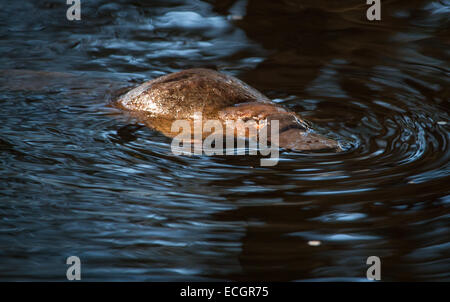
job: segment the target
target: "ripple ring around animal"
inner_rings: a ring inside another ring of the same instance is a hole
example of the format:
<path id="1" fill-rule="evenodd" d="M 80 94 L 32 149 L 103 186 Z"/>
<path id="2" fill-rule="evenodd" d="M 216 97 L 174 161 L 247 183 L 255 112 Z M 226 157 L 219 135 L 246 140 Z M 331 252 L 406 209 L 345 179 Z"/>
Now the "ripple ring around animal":
<path id="1" fill-rule="evenodd" d="M 308 123 L 297 114 L 273 102 L 263 94 L 235 77 L 212 70 L 197 68 L 168 74 L 146 82 L 118 97 L 114 102 L 117 107 L 129 112 L 150 127 L 156 129 L 171 138 L 179 134 L 172 132 L 171 125 L 176 120 L 182 119 L 193 121 L 195 113 L 201 112 L 204 119 L 213 120 L 218 120 L 225 125 L 226 121 L 246 121 L 250 119 L 260 122 L 264 121 L 269 124 L 274 120 L 279 120 L 279 146 L 286 149 L 298 151 L 327 150 L 341 151 L 339 143 L 316 132 L 310 127 Z"/>

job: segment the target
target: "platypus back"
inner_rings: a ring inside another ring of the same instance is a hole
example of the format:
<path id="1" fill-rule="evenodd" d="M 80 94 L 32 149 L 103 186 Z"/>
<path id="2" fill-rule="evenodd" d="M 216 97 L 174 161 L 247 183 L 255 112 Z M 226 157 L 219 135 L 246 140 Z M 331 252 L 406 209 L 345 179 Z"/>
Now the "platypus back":
<path id="1" fill-rule="evenodd" d="M 166 75 L 153 80 L 148 81 L 124 94 L 117 101 L 117 105 L 125 110 L 146 112 L 160 117 L 165 116 L 176 119 L 190 119 L 195 112 L 202 112 L 204 116 L 211 119 L 217 117 L 217 113 L 224 108 L 240 103 L 255 102 L 271 102 L 268 98 L 258 91 L 233 76 L 226 75 L 209 69 L 190 69 Z"/>

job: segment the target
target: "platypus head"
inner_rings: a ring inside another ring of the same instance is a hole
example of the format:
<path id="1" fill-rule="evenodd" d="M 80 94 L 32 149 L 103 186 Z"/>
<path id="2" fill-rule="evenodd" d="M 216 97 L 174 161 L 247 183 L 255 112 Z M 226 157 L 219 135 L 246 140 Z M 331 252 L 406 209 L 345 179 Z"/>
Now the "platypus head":
<path id="1" fill-rule="evenodd" d="M 248 129 L 239 129 L 239 127 L 249 127 L 249 123 L 245 124 L 248 120 L 254 120 L 259 129 L 262 125 L 267 127 L 267 139 L 273 143 L 277 144 L 282 148 L 297 151 L 306 151 L 321 150 L 340 151 L 341 149 L 339 145 L 336 141 L 314 132 L 309 125 L 296 114 L 272 103 L 256 103 L 251 103 L 239 104 L 235 106 L 226 108 L 219 113 L 220 118 L 226 121 L 228 120 L 243 121 L 244 123 L 236 123 L 237 133 L 246 133 L 247 137 L 249 133 Z M 273 133 L 272 128 L 274 125 L 274 121 L 278 121 L 278 135 L 278 139 L 272 137 Z"/>
<path id="2" fill-rule="evenodd" d="M 339 144 L 335 141 L 317 133 L 315 133 L 305 121 L 301 120 L 298 116 L 293 113 L 279 113 L 277 114 L 272 114 L 266 117 L 269 130 L 273 121 L 277 120 L 279 124 L 278 141 L 279 148 L 280 147 L 291 150 L 302 151 L 325 150 L 330 150 L 339 151 L 340 149 Z M 269 133 L 269 138 L 272 143 L 277 143 L 271 139 L 271 135 Z"/>

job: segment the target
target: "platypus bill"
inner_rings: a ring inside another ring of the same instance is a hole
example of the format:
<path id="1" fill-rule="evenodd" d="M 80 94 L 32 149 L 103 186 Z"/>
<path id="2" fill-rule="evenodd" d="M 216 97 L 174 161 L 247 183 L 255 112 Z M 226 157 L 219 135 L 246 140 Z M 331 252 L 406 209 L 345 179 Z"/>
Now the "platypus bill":
<path id="1" fill-rule="evenodd" d="M 334 140 L 315 133 L 299 115 L 274 103 L 263 94 L 233 76 L 226 75 L 209 69 L 190 69 L 173 73 L 148 81 L 120 96 L 115 102 L 116 106 L 129 112 L 150 127 L 155 129 L 170 137 L 174 137 L 179 134 L 171 131 L 171 125 L 176 120 L 184 120 L 193 121 L 196 113 L 201 112 L 204 120 L 219 120 L 224 126 L 227 121 L 247 121 L 251 119 L 257 122 L 264 122 L 269 123 L 274 120 L 279 120 L 279 147 L 296 151 L 315 150 L 340 150 L 339 144 Z"/>

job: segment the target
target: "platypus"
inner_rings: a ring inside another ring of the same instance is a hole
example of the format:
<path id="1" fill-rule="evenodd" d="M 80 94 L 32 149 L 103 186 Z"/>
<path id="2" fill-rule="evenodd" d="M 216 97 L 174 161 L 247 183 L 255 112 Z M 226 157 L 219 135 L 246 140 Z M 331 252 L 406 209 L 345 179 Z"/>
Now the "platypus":
<path id="1" fill-rule="evenodd" d="M 171 125 L 176 120 L 185 120 L 192 121 L 197 113 L 201 112 L 203 119 L 212 120 L 218 120 L 225 124 L 230 121 L 244 121 L 253 120 L 259 123 L 264 122 L 269 125 L 274 120 L 279 120 L 279 147 L 297 151 L 322 150 L 326 149 L 340 151 L 339 142 L 314 132 L 307 122 L 297 114 L 273 102 L 260 92 L 235 77 L 208 69 L 196 68 L 168 74 L 146 82 L 118 97 L 114 102 L 117 107 L 126 110 L 149 126 L 161 132 L 169 137 L 175 137 L 178 133 L 172 132 Z M 239 135 L 237 131 L 234 135 Z"/>

